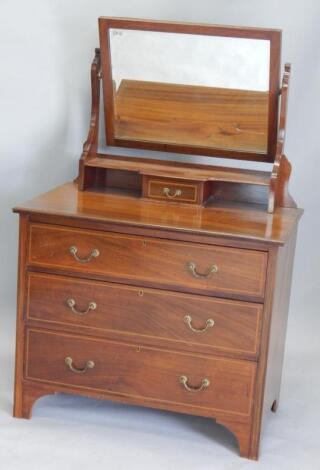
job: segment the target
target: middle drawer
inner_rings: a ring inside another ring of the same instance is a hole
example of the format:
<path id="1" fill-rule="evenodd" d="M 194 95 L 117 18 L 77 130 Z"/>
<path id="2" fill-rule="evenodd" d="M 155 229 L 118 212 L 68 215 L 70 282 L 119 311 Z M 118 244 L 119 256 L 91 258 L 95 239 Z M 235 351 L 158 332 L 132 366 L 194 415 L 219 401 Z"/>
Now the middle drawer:
<path id="1" fill-rule="evenodd" d="M 36 273 L 28 273 L 28 284 L 27 319 L 45 322 L 48 326 L 56 324 L 99 329 L 98 334 L 115 333 L 125 335 L 137 335 L 141 337 L 171 342 L 177 347 L 184 347 L 188 343 L 200 351 L 235 354 L 249 358 L 258 356 L 262 312 L 263 306 L 259 304 L 205 297 L 191 294 L 185 294 L 97 281 L 89 281 L 59 276 Z"/>

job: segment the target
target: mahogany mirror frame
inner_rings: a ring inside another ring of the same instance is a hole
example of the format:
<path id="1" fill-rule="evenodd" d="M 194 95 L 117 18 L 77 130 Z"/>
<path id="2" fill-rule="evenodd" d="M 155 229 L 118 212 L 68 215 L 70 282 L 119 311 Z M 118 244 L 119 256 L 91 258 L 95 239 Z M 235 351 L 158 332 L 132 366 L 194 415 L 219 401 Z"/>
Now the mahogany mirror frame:
<path id="1" fill-rule="evenodd" d="M 223 26 L 150 20 L 129 19 L 106 17 L 99 17 L 99 24 L 100 46 L 101 52 L 101 64 L 106 140 L 108 146 L 136 148 L 206 156 L 230 158 L 251 161 L 274 162 L 276 153 L 280 83 L 281 30 L 256 28 Z M 110 40 L 109 32 L 111 28 L 190 34 L 199 35 L 220 36 L 238 38 L 261 39 L 270 41 L 269 91 L 268 112 L 268 144 L 266 153 L 260 153 L 241 150 L 231 150 L 218 148 L 155 142 L 120 139 L 115 138 L 114 127 L 114 108 Z"/>

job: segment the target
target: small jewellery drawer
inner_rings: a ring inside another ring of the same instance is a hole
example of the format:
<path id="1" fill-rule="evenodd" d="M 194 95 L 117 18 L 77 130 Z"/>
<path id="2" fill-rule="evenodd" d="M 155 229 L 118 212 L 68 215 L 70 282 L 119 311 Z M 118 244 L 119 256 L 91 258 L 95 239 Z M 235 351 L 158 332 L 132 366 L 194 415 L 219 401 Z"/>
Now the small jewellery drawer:
<path id="1" fill-rule="evenodd" d="M 258 353 L 261 325 L 262 305 L 251 303 L 206 297 L 202 296 L 95 281 L 90 281 L 37 273 L 28 273 L 28 284 L 27 319 L 46 322 L 46 325 L 55 324 L 91 328 L 128 335 L 140 335 L 135 339 L 141 341 L 141 337 L 169 341 L 176 347 L 190 343 L 190 349 L 214 353 L 218 352 L 223 353 L 241 354 L 247 357 L 256 357 Z"/>
<path id="2" fill-rule="evenodd" d="M 198 182 L 196 181 L 181 180 L 148 176 L 144 176 L 143 185 L 143 196 L 148 198 L 166 200 L 171 201 L 192 203 L 197 204 L 201 204 L 209 195 L 209 183 Z"/>
<path id="3" fill-rule="evenodd" d="M 227 295 L 248 297 L 259 301 L 264 295 L 267 258 L 267 253 L 259 251 L 166 240 L 115 233 L 66 228 L 42 224 L 31 224 L 28 263 L 33 266 L 81 273 L 86 276 L 97 275 L 129 282 L 142 283 L 180 290 L 188 289 L 209 294 L 223 293 Z"/>
<path id="4" fill-rule="evenodd" d="M 27 330 L 27 360 L 25 372 L 25 378 L 63 385 L 101 391 L 133 398 L 144 398 L 153 401 L 196 407 L 201 414 L 201 409 L 221 411 L 247 416 L 251 414 L 251 409 L 256 366 L 256 362 L 217 358 L 205 356 L 196 356 L 143 346 L 103 340 L 79 337 L 67 334 Z"/>

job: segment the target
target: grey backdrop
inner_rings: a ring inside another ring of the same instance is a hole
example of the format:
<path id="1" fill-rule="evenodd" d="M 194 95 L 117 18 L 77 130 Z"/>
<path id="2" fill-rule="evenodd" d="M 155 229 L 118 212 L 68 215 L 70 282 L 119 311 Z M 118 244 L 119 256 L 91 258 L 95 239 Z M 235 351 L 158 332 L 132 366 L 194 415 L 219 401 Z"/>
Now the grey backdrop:
<path id="1" fill-rule="evenodd" d="M 292 63 L 292 76 L 289 104 L 289 116 L 286 152 L 293 166 L 290 191 L 305 212 L 300 225 L 296 255 L 288 333 L 284 389 L 285 396 L 293 399 L 286 416 L 291 416 L 295 408 L 300 439 L 312 439 L 311 426 L 318 431 L 316 419 L 320 419 L 318 403 L 319 387 L 318 373 L 320 317 L 319 313 L 320 269 L 319 218 L 320 188 L 319 156 L 320 140 L 319 118 L 320 102 L 320 4 L 319 0 L 120 0 L 2 0 L 0 4 L 0 68 L 1 137 L 0 142 L 0 209 L 1 213 L 0 256 L 1 342 L 4 348 L 2 368 L 6 389 L 3 409 L 9 422 L 11 400 L 14 317 L 16 286 L 17 242 L 18 217 L 11 213 L 12 206 L 73 178 L 76 174 L 81 147 L 87 133 L 90 103 L 89 69 L 94 47 L 98 45 L 97 17 L 101 15 L 136 17 L 250 26 L 283 28 L 283 42 L 282 59 Z M 288 449 L 296 450 L 294 433 Z M 296 460 L 292 460 L 290 468 L 300 468 Z M 316 443 L 311 452 L 319 452 Z M 308 457 L 298 454 L 302 461 Z M 311 470 L 320 467 L 313 463 Z"/>

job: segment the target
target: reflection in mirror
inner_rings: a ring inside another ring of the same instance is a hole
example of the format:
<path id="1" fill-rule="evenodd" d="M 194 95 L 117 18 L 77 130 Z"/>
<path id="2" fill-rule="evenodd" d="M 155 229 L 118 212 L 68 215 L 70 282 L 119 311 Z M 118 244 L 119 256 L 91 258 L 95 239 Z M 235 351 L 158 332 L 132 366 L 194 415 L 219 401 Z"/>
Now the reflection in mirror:
<path id="1" fill-rule="evenodd" d="M 252 152 L 266 154 L 268 145 L 268 110 L 269 90 L 270 40 L 239 38 L 119 29 L 110 29 L 110 41 L 114 104 L 114 137 L 121 140 L 150 142 Z"/>

